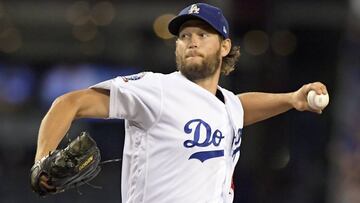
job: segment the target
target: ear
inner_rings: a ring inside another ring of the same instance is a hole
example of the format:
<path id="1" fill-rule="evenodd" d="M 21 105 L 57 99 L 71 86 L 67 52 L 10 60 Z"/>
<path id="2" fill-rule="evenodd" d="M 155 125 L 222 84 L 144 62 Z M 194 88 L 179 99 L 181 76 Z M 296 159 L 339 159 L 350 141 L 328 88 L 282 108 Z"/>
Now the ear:
<path id="1" fill-rule="evenodd" d="M 228 55 L 231 49 L 231 40 L 229 39 L 224 39 L 226 40 L 222 40 L 221 43 L 221 56 L 224 57 Z"/>

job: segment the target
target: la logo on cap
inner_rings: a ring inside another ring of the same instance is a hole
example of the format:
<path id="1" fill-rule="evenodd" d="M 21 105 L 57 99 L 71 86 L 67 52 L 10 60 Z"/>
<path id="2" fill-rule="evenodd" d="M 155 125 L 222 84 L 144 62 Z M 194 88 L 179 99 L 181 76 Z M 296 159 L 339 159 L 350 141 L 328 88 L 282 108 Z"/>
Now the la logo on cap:
<path id="1" fill-rule="evenodd" d="M 189 10 L 188 12 L 189 14 L 196 13 L 194 14 L 199 14 L 200 8 L 198 8 L 196 4 L 193 4 Z"/>
<path id="2" fill-rule="evenodd" d="M 227 33 L 227 30 L 225 26 L 223 26 L 223 32 L 226 33 Z"/>

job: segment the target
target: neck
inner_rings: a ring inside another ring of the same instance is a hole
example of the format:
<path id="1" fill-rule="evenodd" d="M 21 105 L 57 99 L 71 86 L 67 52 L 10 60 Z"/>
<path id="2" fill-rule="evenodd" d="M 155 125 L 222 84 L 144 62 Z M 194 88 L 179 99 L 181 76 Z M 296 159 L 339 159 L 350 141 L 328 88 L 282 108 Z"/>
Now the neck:
<path id="1" fill-rule="evenodd" d="M 193 82 L 207 90 L 213 94 L 216 95 L 217 88 L 220 76 L 220 69 L 218 69 L 215 73 L 215 74 L 211 76 L 206 78 L 193 81 Z"/>

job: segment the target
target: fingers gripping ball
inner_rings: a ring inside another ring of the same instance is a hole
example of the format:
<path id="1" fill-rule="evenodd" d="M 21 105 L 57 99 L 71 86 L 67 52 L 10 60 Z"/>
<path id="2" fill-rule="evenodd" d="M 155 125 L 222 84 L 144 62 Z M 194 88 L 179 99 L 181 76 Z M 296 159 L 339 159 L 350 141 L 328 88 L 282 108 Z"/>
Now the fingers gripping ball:
<path id="1" fill-rule="evenodd" d="M 45 157 L 35 163 L 31 169 L 30 178 L 32 189 L 41 196 L 44 196 L 48 194 L 56 194 L 81 185 L 86 183 L 93 179 L 99 173 L 101 169 L 99 165 L 100 161 L 100 152 L 95 141 L 86 133 L 84 132 L 63 149 L 57 150 Z"/>
<path id="2" fill-rule="evenodd" d="M 310 90 L 307 96 L 307 100 L 310 107 L 315 110 L 321 110 L 325 108 L 328 105 L 329 101 L 329 95 L 327 94 L 323 95 L 325 94 L 318 95 L 314 90 Z"/>

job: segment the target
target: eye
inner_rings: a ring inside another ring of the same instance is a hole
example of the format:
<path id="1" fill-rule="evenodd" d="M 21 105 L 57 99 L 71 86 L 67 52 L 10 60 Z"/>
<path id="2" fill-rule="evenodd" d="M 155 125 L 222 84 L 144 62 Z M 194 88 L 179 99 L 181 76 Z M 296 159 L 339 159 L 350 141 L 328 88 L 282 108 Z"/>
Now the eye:
<path id="1" fill-rule="evenodd" d="M 187 33 L 181 33 L 179 37 L 181 39 L 185 39 L 190 37 L 191 36 Z"/>
<path id="2" fill-rule="evenodd" d="M 205 38 L 209 36 L 209 34 L 207 33 L 200 33 L 200 35 L 199 33 L 200 37 Z"/>

